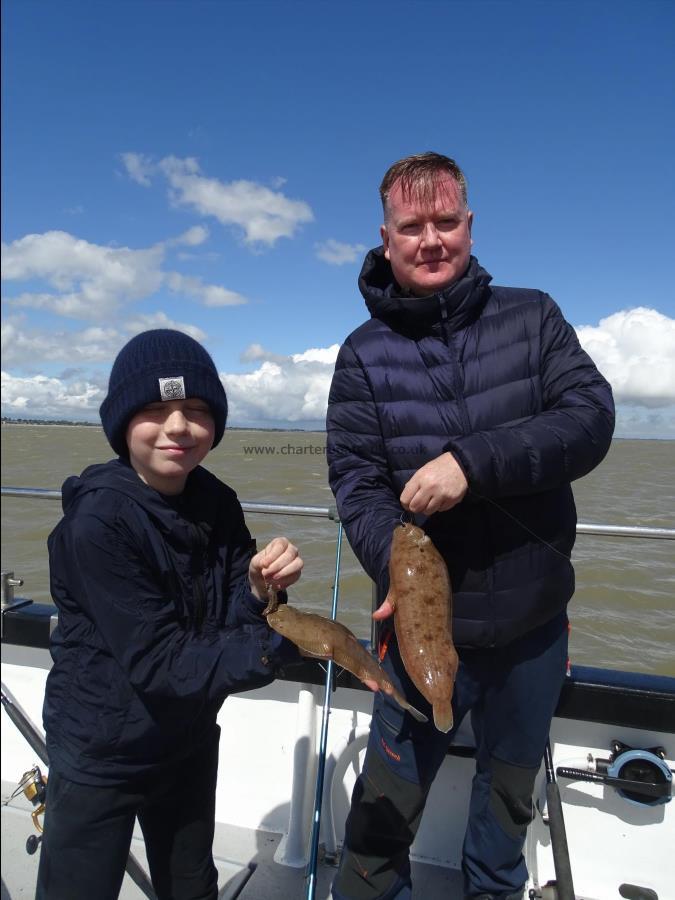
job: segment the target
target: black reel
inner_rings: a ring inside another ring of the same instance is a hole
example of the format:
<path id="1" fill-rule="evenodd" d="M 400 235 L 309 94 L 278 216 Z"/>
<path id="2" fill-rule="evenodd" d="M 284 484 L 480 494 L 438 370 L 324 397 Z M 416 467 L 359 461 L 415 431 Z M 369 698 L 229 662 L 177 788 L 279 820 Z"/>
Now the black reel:
<path id="1" fill-rule="evenodd" d="M 595 759 L 595 771 L 586 770 L 562 766 L 556 769 L 556 773 L 559 777 L 580 781 L 589 781 L 614 786 L 621 796 L 630 803 L 653 806 L 671 801 L 672 772 L 665 760 L 666 755 L 663 747 L 643 749 L 632 748 L 614 739 L 609 759 Z"/>

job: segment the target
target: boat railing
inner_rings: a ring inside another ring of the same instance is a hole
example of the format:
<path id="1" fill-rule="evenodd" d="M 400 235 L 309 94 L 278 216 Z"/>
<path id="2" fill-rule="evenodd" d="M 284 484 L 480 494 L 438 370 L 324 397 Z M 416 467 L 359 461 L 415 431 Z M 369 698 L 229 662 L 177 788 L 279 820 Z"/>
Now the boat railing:
<path id="1" fill-rule="evenodd" d="M 339 555 L 342 531 L 336 506 L 321 506 L 286 504 L 244 500 L 240 502 L 245 513 L 252 514 L 291 516 L 305 516 L 331 520 L 338 526 L 336 534 L 336 555 Z M 577 531 L 578 535 L 591 535 L 607 537 L 619 537 L 675 540 L 675 528 L 671 528 L 590 523 L 577 523 Z M 61 499 L 61 490 L 29 487 L 1 486 L 1 496 L 55 501 Z M 25 604 L 25 600 L 15 600 L 13 588 L 23 585 L 22 580 L 14 578 L 14 572 L 3 572 L 2 589 L 2 607 L 3 611 Z M 371 583 L 371 608 L 375 610 L 381 601 L 375 583 Z M 378 643 L 377 623 L 371 621 L 370 644 L 374 646 Z M 339 589 L 339 571 L 337 585 Z"/>
<path id="2" fill-rule="evenodd" d="M 577 523 L 577 533 L 599 536 L 675 540 L 675 528 L 639 526 L 629 526 L 594 523 Z M 253 501 L 240 501 L 245 513 L 253 513 L 295 516 L 305 516 L 328 519 L 337 523 L 339 519 L 336 506 L 322 506 L 283 504 Z M 61 500 L 61 490 L 25 487 L 1 486 L 0 490 L 2 497 L 12 497 L 51 500 Z"/>
<path id="3" fill-rule="evenodd" d="M 667 720 L 669 727 L 675 722 L 675 679 L 663 676 L 616 672 L 603 669 L 572 666 L 556 710 L 556 716 L 567 719 L 596 721 L 634 729 L 663 731 Z M 11 572 L 2 572 L 2 609 L 3 643 L 42 648 L 48 647 L 47 625 L 50 633 L 56 623 L 56 612 L 47 604 L 36 604 L 23 598 L 14 598 L 14 589 L 24 583 Z M 345 671 L 336 674 L 330 662 L 327 670 L 321 669 L 318 661 L 308 659 L 288 673 L 280 672 L 277 677 L 300 684 L 298 697 L 312 697 L 308 715 L 313 720 L 315 706 L 319 704 L 319 685 L 324 687 L 321 742 L 325 753 L 330 693 L 338 686 L 367 691 L 357 677 Z M 242 501 L 245 513 L 290 516 L 308 516 L 335 521 L 336 527 L 336 547 L 331 618 L 336 617 L 340 575 L 340 552 L 343 530 L 335 507 L 327 507 Z M 675 528 L 664 528 L 578 523 L 577 533 L 603 536 L 675 540 Z M 1 496 L 8 497 L 60 500 L 60 490 L 18 487 L 0 487 Z M 289 848 L 305 847 L 306 831 L 296 827 L 289 837 Z M 474 748 L 450 746 L 449 755 L 470 755 Z M 373 584 L 372 603 L 377 604 L 376 588 Z M 12 635 L 7 633 L 7 622 L 12 625 Z M 35 640 L 27 639 L 28 633 L 36 635 Z M 371 646 L 377 643 L 371 633 Z"/>

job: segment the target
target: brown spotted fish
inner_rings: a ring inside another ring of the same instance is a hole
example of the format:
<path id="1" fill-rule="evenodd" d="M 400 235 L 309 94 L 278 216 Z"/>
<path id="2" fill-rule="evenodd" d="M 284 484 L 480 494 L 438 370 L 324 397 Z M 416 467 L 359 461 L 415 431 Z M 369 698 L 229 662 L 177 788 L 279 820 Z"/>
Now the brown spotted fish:
<path id="1" fill-rule="evenodd" d="M 362 681 L 370 681 L 376 683 L 379 689 L 390 695 L 403 708 L 419 721 L 427 722 L 427 717 L 411 706 L 390 681 L 386 673 L 350 630 L 340 623 L 316 614 L 302 612 L 286 604 L 279 604 L 275 590 L 268 589 L 268 605 L 263 612 L 270 627 L 294 643 L 305 656 L 333 661 L 342 668 L 350 672 Z"/>
<path id="2" fill-rule="evenodd" d="M 459 662 L 452 638 L 452 592 L 446 564 L 431 540 L 422 529 L 411 524 L 403 524 L 394 528 L 389 565 L 390 587 L 387 597 L 394 609 L 394 624 L 401 657 L 407 673 L 419 691 L 433 707 L 434 724 L 438 730 L 447 733 L 454 726 L 451 702 Z"/>

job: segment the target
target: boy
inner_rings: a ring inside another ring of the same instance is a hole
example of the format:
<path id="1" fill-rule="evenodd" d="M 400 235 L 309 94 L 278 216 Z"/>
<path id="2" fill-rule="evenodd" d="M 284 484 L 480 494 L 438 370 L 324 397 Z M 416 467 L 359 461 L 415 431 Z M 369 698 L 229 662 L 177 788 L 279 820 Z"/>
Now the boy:
<path id="1" fill-rule="evenodd" d="M 227 694 L 269 684 L 280 664 L 300 658 L 294 646 L 270 630 L 262 616 L 267 583 L 282 591 L 300 578 L 303 561 L 287 538 L 276 538 L 256 555 L 235 492 L 199 465 L 223 436 L 227 413 L 226 395 L 211 357 L 201 345 L 183 333 L 161 329 L 138 334 L 120 352 L 112 368 L 107 396 L 100 409 L 104 432 L 119 458 L 90 468 L 63 484 L 64 517 L 49 538 L 51 593 L 60 614 L 51 649 L 54 665 L 48 677 L 43 715 L 50 763 L 45 824 L 36 897 L 41 900 L 116 900 L 121 887 L 136 815 L 144 835 L 153 885 L 160 900 L 216 900 L 217 874 L 212 858 L 219 731 L 215 718 Z"/>

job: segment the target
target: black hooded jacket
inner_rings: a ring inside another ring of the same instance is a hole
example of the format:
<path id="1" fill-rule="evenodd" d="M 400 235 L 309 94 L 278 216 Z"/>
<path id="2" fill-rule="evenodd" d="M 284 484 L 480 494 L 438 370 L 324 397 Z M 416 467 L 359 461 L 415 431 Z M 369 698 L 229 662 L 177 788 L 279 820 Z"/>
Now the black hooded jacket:
<path id="1" fill-rule="evenodd" d="M 128 464 L 120 459 L 86 469 L 81 477 L 68 478 L 63 487 L 63 518 L 48 539 L 52 593 L 59 615 L 50 650 L 55 663 L 48 677 L 43 715 L 50 764 L 63 776 L 85 784 L 131 783 L 158 766 L 183 759 L 212 733 L 218 711 L 227 694 L 265 685 L 273 679 L 275 666 L 299 658 L 294 646 L 269 629 L 261 614 L 264 605 L 250 592 L 247 569 L 254 547 L 235 493 L 201 466 L 190 473 L 182 495 L 167 498 L 145 484 Z"/>
<path id="2" fill-rule="evenodd" d="M 570 482 L 588 473 L 600 462 L 609 448 L 615 420 L 611 389 L 581 347 L 575 333 L 549 295 L 536 290 L 491 286 L 491 278 L 473 256 L 464 276 L 444 290 L 426 297 L 406 296 L 395 281 L 381 246 L 367 255 L 358 283 L 372 317 L 348 337 L 338 355 L 329 397 L 327 422 L 329 478 L 351 547 L 384 596 L 391 538 L 402 512 L 399 498 L 407 481 L 422 466 L 449 450 L 468 477 L 469 491 L 464 500 L 450 511 L 418 518 L 448 563 L 454 596 L 454 636 L 458 645 L 476 647 L 502 646 L 563 610 L 574 590 L 574 575 L 569 559 L 575 537 L 576 515 Z"/>

